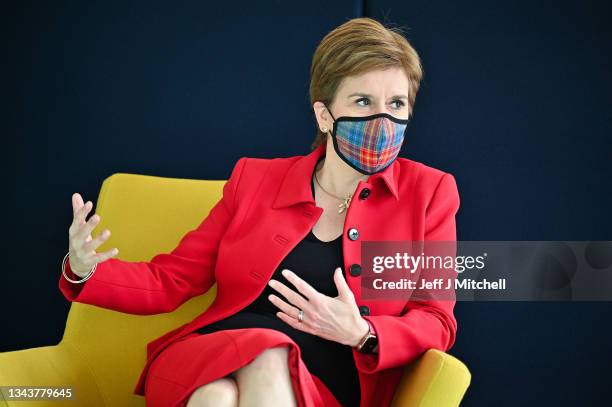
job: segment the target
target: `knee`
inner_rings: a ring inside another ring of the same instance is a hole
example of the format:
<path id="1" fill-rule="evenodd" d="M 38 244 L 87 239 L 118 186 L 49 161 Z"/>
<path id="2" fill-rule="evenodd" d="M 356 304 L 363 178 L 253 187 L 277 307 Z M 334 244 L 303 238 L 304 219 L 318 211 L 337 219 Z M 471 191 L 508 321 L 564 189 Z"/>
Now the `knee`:
<path id="1" fill-rule="evenodd" d="M 234 407 L 238 405 L 238 389 L 236 381 L 232 378 L 226 377 L 214 381 L 199 387 L 191 394 L 186 407 L 207 407 L 211 406 L 228 407 Z"/>
<path id="2" fill-rule="evenodd" d="M 276 374 L 285 374 L 288 370 L 288 354 L 289 350 L 288 347 L 283 346 L 281 347 L 275 347 L 267 349 L 260 353 L 249 365 L 245 366 L 249 371 L 263 374 L 258 377 L 268 377 L 272 379 L 278 375 Z"/>

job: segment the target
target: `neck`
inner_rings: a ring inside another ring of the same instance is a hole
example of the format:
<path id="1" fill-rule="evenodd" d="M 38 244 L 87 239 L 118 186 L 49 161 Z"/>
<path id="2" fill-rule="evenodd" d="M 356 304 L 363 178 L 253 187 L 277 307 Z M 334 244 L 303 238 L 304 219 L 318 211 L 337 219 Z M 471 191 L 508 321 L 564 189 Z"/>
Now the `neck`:
<path id="1" fill-rule="evenodd" d="M 319 182 L 325 190 L 339 197 L 345 197 L 349 194 L 354 192 L 358 185 L 359 181 L 367 181 L 370 175 L 365 175 L 355 170 L 342 161 L 340 157 L 335 152 L 332 145 L 328 142 L 327 144 L 325 157 L 318 165 L 316 169 L 316 175 Z"/>

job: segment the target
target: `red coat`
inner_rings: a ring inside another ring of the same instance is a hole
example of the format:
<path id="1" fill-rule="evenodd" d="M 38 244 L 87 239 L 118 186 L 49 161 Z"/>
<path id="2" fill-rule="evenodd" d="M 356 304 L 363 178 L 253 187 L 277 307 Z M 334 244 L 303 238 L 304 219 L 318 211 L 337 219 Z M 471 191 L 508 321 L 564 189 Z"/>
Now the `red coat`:
<path id="1" fill-rule="evenodd" d="M 155 255 L 149 262 L 130 262 L 112 258 L 98 265 L 96 273 L 84 285 L 71 284 L 60 276 L 59 288 L 67 299 L 128 313 L 144 315 L 170 312 L 192 297 L 203 294 L 217 281 L 217 296 L 211 306 L 191 322 L 165 334 L 147 345 L 147 361 L 134 390 L 135 394 L 144 395 L 144 383 L 150 363 L 168 345 L 203 326 L 231 315 L 246 306 L 258 296 L 281 261 L 310 231 L 323 212 L 312 198 L 310 181 L 317 158 L 327 153 L 323 144 L 306 155 L 270 159 L 242 157 L 238 160 L 223 190 L 223 196 L 197 228 L 188 232 L 172 252 Z M 346 216 L 342 241 L 345 271 L 361 260 L 360 240 L 456 240 L 455 215 L 459 207 L 459 197 L 454 175 L 399 156 L 392 165 L 358 184 Z M 363 301 L 360 295 L 360 276 L 353 276 L 347 272 L 345 276 L 358 304 L 369 306 L 370 313 L 363 316 L 374 325 L 379 341 L 378 354 L 368 355 L 353 351 L 361 386 L 361 406 L 389 406 L 405 365 L 414 360 L 430 348 L 446 351 L 454 345 L 457 327 L 453 312 L 455 301 L 414 302 L 405 300 Z M 357 240 L 349 239 L 347 231 L 356 227 L 360 233 Z M 364 199 L 359 199 L 360 193 L 366 187 L 372 192 Z"/>

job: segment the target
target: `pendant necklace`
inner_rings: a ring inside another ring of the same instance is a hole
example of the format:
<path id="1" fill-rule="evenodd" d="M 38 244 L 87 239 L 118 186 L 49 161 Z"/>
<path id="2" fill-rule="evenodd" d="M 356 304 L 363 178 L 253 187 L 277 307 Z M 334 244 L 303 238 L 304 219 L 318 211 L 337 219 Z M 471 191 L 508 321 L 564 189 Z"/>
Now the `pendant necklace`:
<path id="1" fill-rule="evenodd" d="M 314 174 L 316 182 L 323 191 L 329 195 L 343 202 L 338 205 L 339 209 L 338 214 L 344 213 L 343 212 L 347 209 L 350 204 L 352 196 L 352 193 L 349 193 L 345 198 L 341 198 L 329 192 L 324 188 L 323 188 L 318 179 L 317 175 L 317 171 L 315 170 Z"/>

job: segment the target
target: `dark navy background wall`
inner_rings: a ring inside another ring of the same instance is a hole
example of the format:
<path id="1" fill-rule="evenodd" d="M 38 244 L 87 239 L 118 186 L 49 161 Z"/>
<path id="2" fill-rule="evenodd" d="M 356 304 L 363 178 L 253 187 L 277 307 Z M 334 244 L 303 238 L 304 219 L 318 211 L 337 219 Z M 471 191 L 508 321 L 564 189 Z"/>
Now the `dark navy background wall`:
<path id="1" fill-rule="evenodd" d="M 609 3 L 601 1 L 526 1 L 414 2 L 381 0 L 367 2 L 366 15 L 379 19 L 387 18 L 409 25 L 409 37 L 422 58 L 426 73 L 422 89 L 417 97 L 411 139 L 402 151 L 456 175 L 461 197 L 461 207 L 458 216 L 458 239 L 463 240 L 612 240 L 612 61 L 612 33 Z M 612 363 L 612 303 L 578 303 L 461 302 L 455 307 L 459 325 L 457 343 L 451 352 L 469 365 L 474 377 L 463 406 L 591 406 L 611 404 L 612 396 L 609 367 Z"/>
<path id="2" fill-rule="evenodd" d="M 423 60 L 425 78 L 417 98 L 415 113 L 402 155 L 455 174 L 463 202 L 458 215 L 458 235 L 461 240 L 612 240 L 612 177 L 611 50 L 610 6 L 604 1 L 431 2 L 381 1 L 235 2 L 144 2 L 127 5 L 122 2 L 23 2 L 2 13 L 6 42 L 2 131 L 5 180 L 3 234 L 5 257 L 2 278 L 3 328 L 0 332 L 0 352 L 54 344 L 60 340 L 69 306 L 57 288 L 60 261 L 67 250 L 67 232 L 72 216 L 70 197 L 74 191 L 95 202 L 102 181 L 116 171 L 173 177 L 225 179 L 240 156 L 270 157 L 306 154 L 316 128 L 308 96 L 309 67 L 313 52 L 324 34 L 352 17 L 365 16 L 408 28 L 407 36 Z M 463 406 L 594 405 L 611 398 L 609 365 L 612 361 L 611 303 L 481 303 L 457 303 L 459 336 L 451 353 L 463 360 L 473 373 L 473 380 Z"/>

